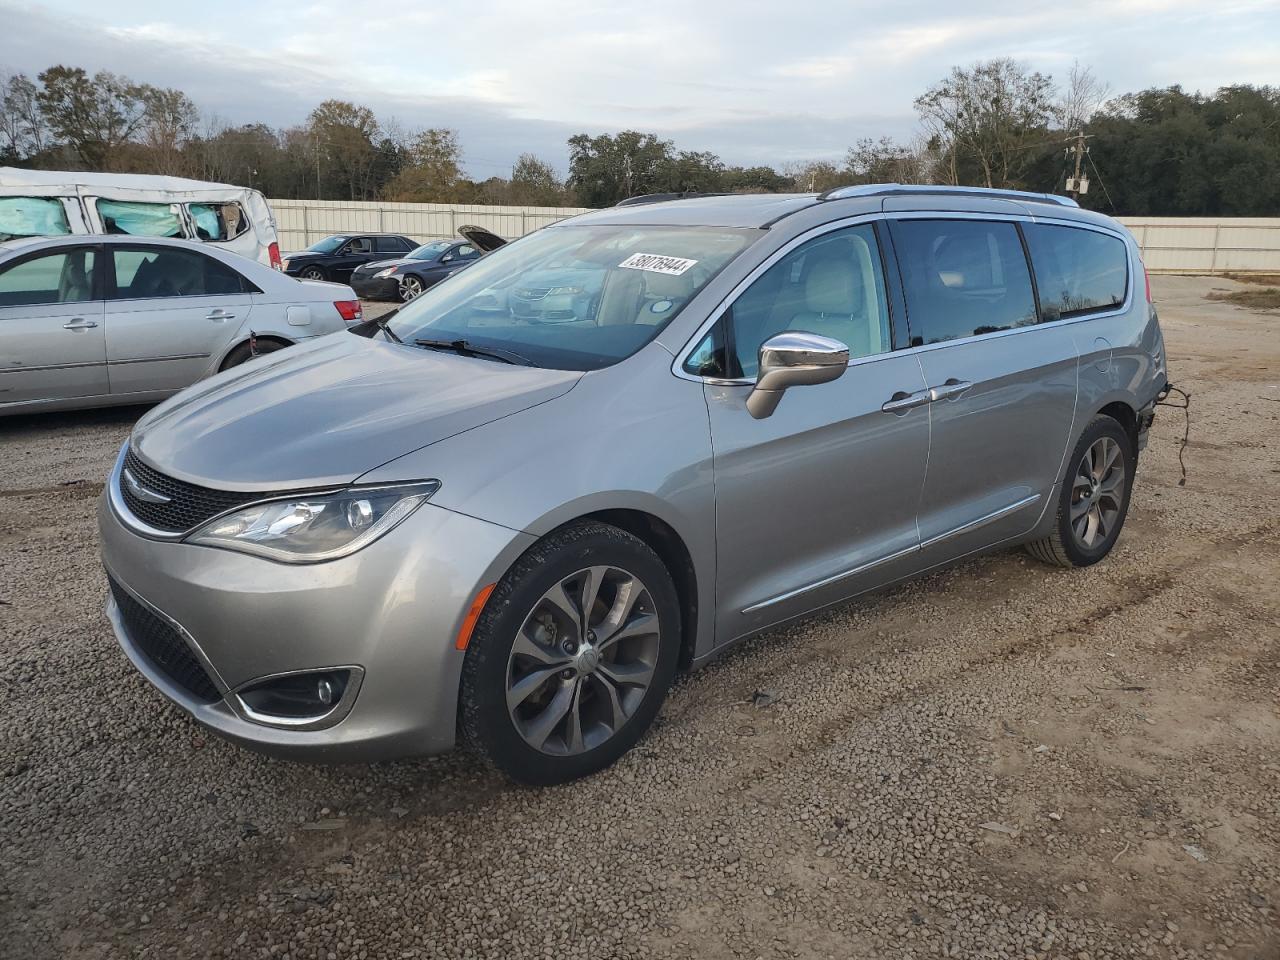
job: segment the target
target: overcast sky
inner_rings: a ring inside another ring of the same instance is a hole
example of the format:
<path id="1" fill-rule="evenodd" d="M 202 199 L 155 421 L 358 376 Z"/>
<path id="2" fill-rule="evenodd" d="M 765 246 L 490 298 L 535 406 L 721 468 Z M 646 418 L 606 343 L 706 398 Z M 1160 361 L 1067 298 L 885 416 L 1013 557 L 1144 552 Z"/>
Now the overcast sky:
<path id="1" fill-rule="evenodd" d="M 507 0 L 413 2 L 193 0 L 0 0 L 0 70 L 34 73 L 54 63 L 110 70 L 153 85 L 182 88 L 205 111 L 233 124 L 261 120 L 277 126 L 299 124 L 319 101 L 333 97 L 364 103 L 407 126 L 451 126 L 459 131 L 467 168 L 475 178 L 507 173 L 517 154 L 530 150 L 565 170 L 567 136 L 632 128 L 661 133 L 684 149 L 716 151 L 729 163 L 754 164 L 837 158 L 860 136 L 909 136 L 916 127 L 911 100 L 955 65 L 1006 55 L 1061 78 L 1077 58 L 1118 92 L 1177 83 L 1207 92 L 1229 83 L 1280 84 L 1280 0 L 938 0 L 754 2 L 750 0 L 649 0 L 627 3 Z"/>

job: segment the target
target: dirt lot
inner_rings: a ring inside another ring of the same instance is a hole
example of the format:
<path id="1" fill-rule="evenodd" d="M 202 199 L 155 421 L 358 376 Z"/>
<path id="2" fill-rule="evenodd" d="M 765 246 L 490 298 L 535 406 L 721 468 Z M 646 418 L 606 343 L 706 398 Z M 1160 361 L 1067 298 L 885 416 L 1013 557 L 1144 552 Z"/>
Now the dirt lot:
<path id="1" fill-rule="evenodd" d="M 994 555 L 766 636 L 678 683 L 655 731 L 615 768 L 586 782 L 542 792 L 509 786 L 463 755 L 367 767 L 321 768 L 269 761 L 208 736 L 143 682 L 117 650 L 105 620 L 92 512 L 109 460 L 137 413 L 122 411 L 0 421 L 0 956 L 11 957 L 593 957 L 1280 957 L 1280 317 L 1204 298 L 1243 285 L 1179 277 L 1155 281 L 1176 381 L 1193 392 L 1187 486 L 1177 485 L 1182 414 L 1163 409 L 1142 465 L 1126 531 L 1110 560 L 1083 572 L 1052 571 L 1018 552 Z M 780 697 L 765 707 L 752 702 L 761 689 Z"/>

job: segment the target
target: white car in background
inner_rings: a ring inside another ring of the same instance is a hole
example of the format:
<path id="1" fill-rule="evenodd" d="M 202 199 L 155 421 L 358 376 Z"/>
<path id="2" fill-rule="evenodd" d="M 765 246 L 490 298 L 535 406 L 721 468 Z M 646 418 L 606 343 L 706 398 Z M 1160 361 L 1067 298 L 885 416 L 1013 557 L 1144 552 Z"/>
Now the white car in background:
<path id="1" fill-rule="evenodd" d="M 0 241 L 24 237 L 103 234 L 183 238 L 195 240 L 280 268 L 281 260 L 275 218 L 262 193 L 247 187 L 155 175 L 30 170 L 0 166 Z"/>
<path id="2" fill-rule="evenodd" d="M 267 266 L 222 249 L 186 240 L 115 235 L 17 239 L 0 243 L 0 415 L 70 408 L 156 402 L 207 376 L 300 341 L 339 331 L 363 319 L 360 302 L 348 285 L 297 280 Z"/>

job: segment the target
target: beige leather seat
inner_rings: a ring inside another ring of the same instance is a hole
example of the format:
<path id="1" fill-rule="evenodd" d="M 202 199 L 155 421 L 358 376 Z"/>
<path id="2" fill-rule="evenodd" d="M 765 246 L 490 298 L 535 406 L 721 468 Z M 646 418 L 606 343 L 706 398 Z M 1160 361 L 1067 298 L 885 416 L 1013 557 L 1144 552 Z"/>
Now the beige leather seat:
<path id="1" fill-rule="evenodd" d="M 829 257 L 810 266 L 804 285 L 805 309 L 795 315 L 788 327 L 793 330 L 801 330 L 836 339 L 849 347 L 851 356 L 865 356 L 872 352 L 869 320 L 861 273 L 852 258 Z"/>

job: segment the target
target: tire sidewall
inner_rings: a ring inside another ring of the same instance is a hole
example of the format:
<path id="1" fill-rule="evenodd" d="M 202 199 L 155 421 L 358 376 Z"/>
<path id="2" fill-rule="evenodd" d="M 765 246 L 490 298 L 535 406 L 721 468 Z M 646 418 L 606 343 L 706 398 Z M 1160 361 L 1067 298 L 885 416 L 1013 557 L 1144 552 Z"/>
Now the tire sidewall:
<path id="1" fill-rule="evenodd" d="M 325 271 L 321 268 L 317 266 L 310 266 L 303 269 L 299 274 L 303 279 L 324 281 L 327 277 Z"/>
<path id="2" fill-rule="evenodd" d="M 1058 534 L 1062 548 L 1073 565 L 1079 567 L 1092 565 L 1106 557 L 1118 539 L 1126 520 L 1135 478 L 1136 456 L 1132 439 L 1120 423 L 1110 417 L 1100 416 L 1088 426 L 1073 449 L 1062 485 L 1058 513 Z M 1119 514 L 1114 527 L 1099 546 L 1089 549 L 1078 542 L 1071 527 L 1070 514 L 1072 486 L 1078 465 L 1090 447 L 1105 436 L 1118 442 L 1124 463 L 1125 479 Z"/>
<path id="3" fill-rule="evenodd" d="M 461 728 L 468 742 L 511 778 L 530 785 L 557 784 L 580 778 L 610 765 L 634 746 L 658 713 L 676 671 L 680 646 L 680 607 L 670 574 L 655 553 L 645 543 L 617 528 L 593 523 L 564 529 L 531 548 L 505 575 L 489 599 L 470 640 L 464 662 L 460 707 Z M 637 575 L 648 589 L 658 615 L 661 640 L 653 679 L 641 704 L 618 732 L 603 744 L 581 754 L 563 757 L 544 754 L 527 744 L 513 724 L 506 705 L 507 669 L 515 635 L 537 602 L 552 585 L 584 567 L 608 564 Z"/>

